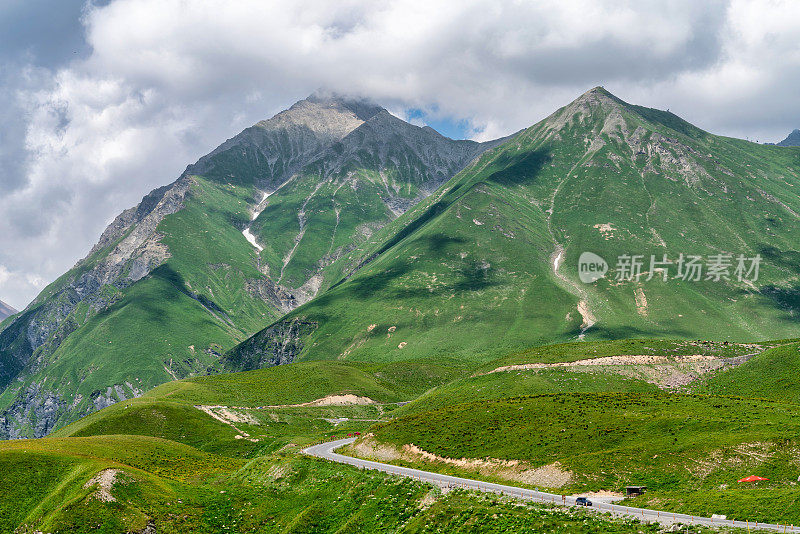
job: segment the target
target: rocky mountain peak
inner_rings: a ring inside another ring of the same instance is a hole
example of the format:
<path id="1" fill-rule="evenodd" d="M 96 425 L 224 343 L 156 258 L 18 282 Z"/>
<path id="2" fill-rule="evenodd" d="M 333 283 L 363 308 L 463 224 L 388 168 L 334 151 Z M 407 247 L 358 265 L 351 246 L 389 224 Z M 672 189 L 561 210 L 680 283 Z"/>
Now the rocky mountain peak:
<path id="1" fill-rule="evenodd" d="M 268 130 L 296 129 L 298 127 L 306 128 L 320 137 L 333 141 L 338 141 L 354 130 L 366 121 L 385 110 L 381 107 L 363 99 L 355 99 L 334 94 L 328 94 L 317 92 L 307 98 L 296 103 L 286 110 L 267 120 L 259 122 L 256 126 Z"/>
<path id="2" fill-rule="evenodd" d="M 321 90 L 314 93 L 302 102 L 310 102 L 327 107 L 350 111 L 362 121 L 366 121 L 386 109 L 365 98 L 349 96 L 336 93 L 326 92 Z"/>
<path id="3" fill-rule="evenodd" d="M 550 135 L 558 135 L 563 129 L 578 125 L 592 129 L 597 129 L 598 133 L 611 130 L 622 121 L 622 115 L 625 103 L 603 88 L 599 86 L 587 91 L 566 106 L 562 107 L 545 120 L 544 125 Z"/>

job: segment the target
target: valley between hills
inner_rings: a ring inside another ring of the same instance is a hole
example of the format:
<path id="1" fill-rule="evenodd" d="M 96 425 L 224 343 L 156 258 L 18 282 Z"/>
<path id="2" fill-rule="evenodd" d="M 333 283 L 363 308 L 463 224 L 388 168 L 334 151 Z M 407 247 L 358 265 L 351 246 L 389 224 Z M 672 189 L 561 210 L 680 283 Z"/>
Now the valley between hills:
<path id="1" fill-rule="evenodd" d="M 764 145 L 713 135 L 668 112 L 628 104 L 598 86 L 521 133 L 486 143 L 450 140 L 430 128 L 411 125 L 371 102 L 316 94 L 236 135 L 114 220 L 88 255 L 23 309 L 0 321 L 0 532 L 30 532 L 663 532 L 672 526 L 435 485 L 333 463 L 301 454 L 310 445 L 350 435 L 356 440 L 338 452 L 360 458 L 561 495 L 624 498 L 621 504 L 702 516 L 720 515 L 760 523 L 800 524 L 800 378 L 800 288 L 800 199 L 800 147 Z M 725 275 L 686 279 L 661 273 L 678 265 L 664 262 L 656 273 L 649 259 L 730 256 Z M 612 272 L 589 283 L 582 282 L 579 257 L 587 251 L 608 261 Z M 616 258 L 644 257 L 641 276 L 614 276 Z M 758 276 L 736 276 L 736 257 L 760 258 Z M 626 485 L 647 487 L 646 492 L 625 498 Z M 756 484 L 737 481 L 755 473 L 767 480 Z"/>

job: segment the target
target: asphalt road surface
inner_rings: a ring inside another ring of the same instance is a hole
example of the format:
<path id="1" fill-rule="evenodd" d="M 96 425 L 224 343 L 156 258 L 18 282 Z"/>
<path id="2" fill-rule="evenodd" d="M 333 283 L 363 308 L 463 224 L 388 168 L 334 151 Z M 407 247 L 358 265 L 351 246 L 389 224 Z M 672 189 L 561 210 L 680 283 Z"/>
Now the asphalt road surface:
<path id="1" fill-rule="evenodd" d="M 338 448 L 354 442 L 356 438 L 348 438 L 323 443 L 309 447 L 303 450 L 305 454 L 365 469 L 375 470 L 394 475 L 403 476 L 430 483 L 445 488 L 460 488 L 505 495 L 531 501 L 549 503 L 565 506 L 575 506 L 575 497 L 558 495 L 549 493 L 480 481 L 397 466 L 346 456 L 333 452 Z M 734 526 L 739 528 L 780 532 L 800 532 L 800 528 L 789 525 L 765 524 L 736 519 L 715 519 L 670 512 L 623 506 L 614 503 L 594 502 L 591 508 L 603 512 L 609 512 L 614 515 L 635 518 L 645 521 L 666 524 L 682 523 L 688 525 L 723 526 Z"/>

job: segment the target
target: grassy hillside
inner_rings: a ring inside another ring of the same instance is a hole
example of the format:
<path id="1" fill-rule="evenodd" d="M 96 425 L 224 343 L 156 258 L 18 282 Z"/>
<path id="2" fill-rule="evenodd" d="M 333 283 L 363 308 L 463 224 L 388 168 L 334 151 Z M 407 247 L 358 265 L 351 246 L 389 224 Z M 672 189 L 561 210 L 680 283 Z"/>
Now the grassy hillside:
<path id="1" fill-rule="evenodd" d="M 242 290 L 247 281 L 263 277 L 255 267 L 254 250 L 234 227 L 225 230 L 231 219 L 246 214 L 245 193 L 197 178 L 183 210 L 166 218 L 158 227 L 172 253 L 168 260 L 139 282 L 121 289 L 108 286 L 109 305 L 99 311 L 86 302 L 77 305 L 67 318 L 76 328 L 49 353 L 43 348 L 38 351 L 39 358 L 21 380 L 6 388 L 0 396 L 0 407 L 14 422 L 17 435 L 27 436 L 42 435 L 100 407 L 138 395 L 166 381 L 202 373 L 217 360 L 219 354 L 229 348 L 277 315 L 275 306 L 258 296 Z M 41 400 L 51 396 L 57 410 L 43 411 L 21 404 L 30 390 Z"/>
<path id="2" fill-rule="evenodd" d="M 447 382 L 460 375 L 466 370 L 464 364 L 456 360 L 442 359 L 429 359 L 385 364 L 367 364 L 355 362 L 303 362 L 248 372 L 214 375 L 165 384 L 148 393 L 146 397 L 198 404 L 220 404 L 255 407 L 265 405 L 296 404 L 313 401 L 329 395 L 352 394 L 367 397 L 375 401 L 385 403 L 411 400 L 429 389 Z"/>
<path id="3" fill-rule="evenodd" d="M 144 529 L 154 511 L 167 512 L 169 505 L 187 487 L 192 487 L 201 481 L 218 476 L 242 464 L 235 460 L 212 456 L 174 442 L 149 438 L 122 436 L 107 436 L 100 438 L 82 438 L 0 442 L 0 483 L 4 497 L 0 506 L 0 531 L 33 532 L 37 530 L 68 532 L 122 532 Z M 106 503 L 95 497 L 98 484 L 88 484 L 96 474 L 107 469 L 116 469 L 121 471 L 111 493 L 118 500 Z"/>
<path id="4" fill-rule="evenodd" d="M 796 425 L 800 406 L 777 401 L 675 394 L 629 393 L 577 393 L 533 396 L 467 403 L 403 417 L 374 427 L 374 440 L 398 447 L 409 443 L 440 457 L 521 461 L 532 470 L 546 465 L 566 474 L 562 492 L 597 490 L 619 491 L 627 484 L 647 485 L 649 491 L 639 502 L 659 505 L 662 494 L 671 498 L 683 493 L 682 508 L 699 513 L 698 501 L 704 503 L 706 512 L 741 515 L 735 491 L 716 503 L 702 494 L 710 490 L 724 494 L 726 488 L 746 490 L 749 517 L 763 522 L 771 518 L 798 522 L 797 508 L 785 508 L 786 503 L 800 500 L 800 493 L 795 484 L 800 472 L 792 452 L 798 446 Z M 735 480 L 756 473 L 771 480 L 764 486 L 745 488 Z M 446 471 L 465 472 L 444 462 L 421 462 L 429 468 Z"/>
<path id="5" fill-rule="evenodd" d="M 104 439 L 104 446 L 88 439 L 46 440 L 0 444 L 0 485 L 4 497 L 0 503 L 0 530 L 30 533 L 35 531 L 116 533 L 143 530 L 148 524 L 165 533 L 202 532 L 342 532 L 381 532 L 426 533 L 444 530 L 456 532 L 495 532 L 507 530 L 546 529 L 551 532 L 589 533 L 608 532 L 623 534 L 643 532 L 643 526 L 632 522 L 590 516 L 584 511 L 563 511 L 540 505 L 520 505 L 503 499 L 456 492 L 445 496 L 426 485 L 295 456 L 270 455 L 246 463 L 219 456 L 207 455 L 161 440 L 126 437 Z M 99 471 L 110 468 L 118 469 L 117 480 L 108 490 L 114 501 L 105 503 L 95 497 L 98 485 L 83 486 Z M 645 526 L 644 532 L 657 531 Z M 142 453 L 125 453 L 133 449 Z"/>
<path id="6" fill-rule="evenodd" d="M 453 360 L 383 364 L 320 362 L 299 363 L 249 372 L 201 377 L 163 384 L 142 397 L 121 402 L 85 417 L 53 433 L 53 437 L 73 437 L 111 435 L 139 435 L 171 440 L 208 452 L 238 457 L 253 457 L 283 448 L 313 443 L 333 434 L 364 431 L 376 421 L 387 420 L 400 402 L 412 400 L 428 390 L 452 380 L 464 372 L 463 367 Z M 365 400 L 370 404 L 296 406 L 336 395 L 354 395 Z M 216 409 L 217 420 L 195 406 L 232 407 L 223 411 Z"/>
<path id="7" fill-rule="evenodd" d="M 489 532 L 534 529 L 562 532 L 647 532 L 650 527 L 535 506 L 512 504 L 502 499 L 458 492 L 443 496 L 427 487 L 296 455 L 305 444 L 360 431 L 366 442 L 395 448 L 408 443 L 443 457 L 517 462 L 512 470 L 474 468 L 401 456 L 394 460 L 431 469 L 523 485 L 548 486 L 567 473 L 558 491 L 617 490 L 626 483 L 647 484 L 651 490 L 635 502 L 698 514 L 725 513 L 762 520 L 796 521 L 796 461 L 798 406 L 784 401 L 670 393 L 645 380 L 602 365 L 587 371 L 572 367 L 538 368 L 490 372 L 504 365 L 561 365 L 586 359 L 642 355 L 678 358 L 688 353 L 728 360 L 753 347 L 651 339 L 564 344 L 533 348 L 478 366 L 450 359 L 381 363 L 309 361 L 248 372 L 191 378 L 162 385 L 142 397 L 121 402 L 86 417 L 41 440 L 0 442 L 0 489 L 12 498 L 0 502 L 0 529 L 28 525 L 20 531 L 84 532 L 88 525 L 101 524 L 100 533 L 143 529 L 151 520 L 159 532 L 216 531 L 254 532 L 433 531 Z M 697 377 L 690 387 L 706 385 L 746 368 L 749 363 L 796 346 L 796 342 L 762 352 L 744 364 Z M 99 486 L 85 483 L 106 468 L 121 471 L 109 490 L 116 502 L 101 502 L 93 496 Z M 329 395 L 367 396 L 380 404 L 352 405 L 300 405 Z M 743 488 L 730 481 L 754 473 L 772 479 L 767 485 Z M 394 403 L 418 399 L 401 407 Z"/>
<path id="8" fill-rule="evenodd" d="M 800 368 L 800 343 L 790 343 L 769 350 L 752 358 L 739 367 L 717 375 L 698 385 L 697 391 L 715 394 L 771 399 L 800 404 L 800 378 L 797 373 Z"/>
<path id="9" fill-rule="evenodd" d="M 296 335 L 292 355 L 300 359 L 344 358 L 354 360 L 387 361 L 442 354 L 483 361 L 539 344 L 572 340 L 582 334 L 589 340 L 662 337 L 743 341 L 797 336 L 795 285 L 800 234 L 795 221 L 800 208 L 795 190 L 800 174 L 800 151 L 759 145 L 706 133 L 666 112 L 629 105 L 598 88 L 482 156 L 437 192 L 388 226 L 350 258 L 360 266 L 338 285 L 228 353 L 228 368 L 243 369 L 263 361 L 258 356 L 295 321 L 310 326 Z M 704 270 L 699 281 L 675 279 L 679 254 L 708 257 L 719 253 L 763 257 L 757 282 L 739 281 L 730 266 L 727 280 L 708 280 Z M 581 252 L 592 251 L 610 262 L 610 275 L 589 285 L 578 280 L 577 262 Z M 637 280 L 616 280 L 618 256 L 625 254 L 642 255 L 644 276 Z M 648 280 L 650 255 L 673 260 L 668 281 L 657 275 Z"/>

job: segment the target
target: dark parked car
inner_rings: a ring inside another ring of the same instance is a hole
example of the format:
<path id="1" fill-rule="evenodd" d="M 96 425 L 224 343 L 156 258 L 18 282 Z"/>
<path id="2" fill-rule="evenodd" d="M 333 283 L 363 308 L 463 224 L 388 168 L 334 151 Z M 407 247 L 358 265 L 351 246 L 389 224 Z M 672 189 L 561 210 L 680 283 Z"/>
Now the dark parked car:
<path id="1" fill-rule="evenodd" d="M 591 507 L 592 506 L 592 502 L 585 497 L 578 497 L 576 500 L 576 505 L 583 506 Z"/>

